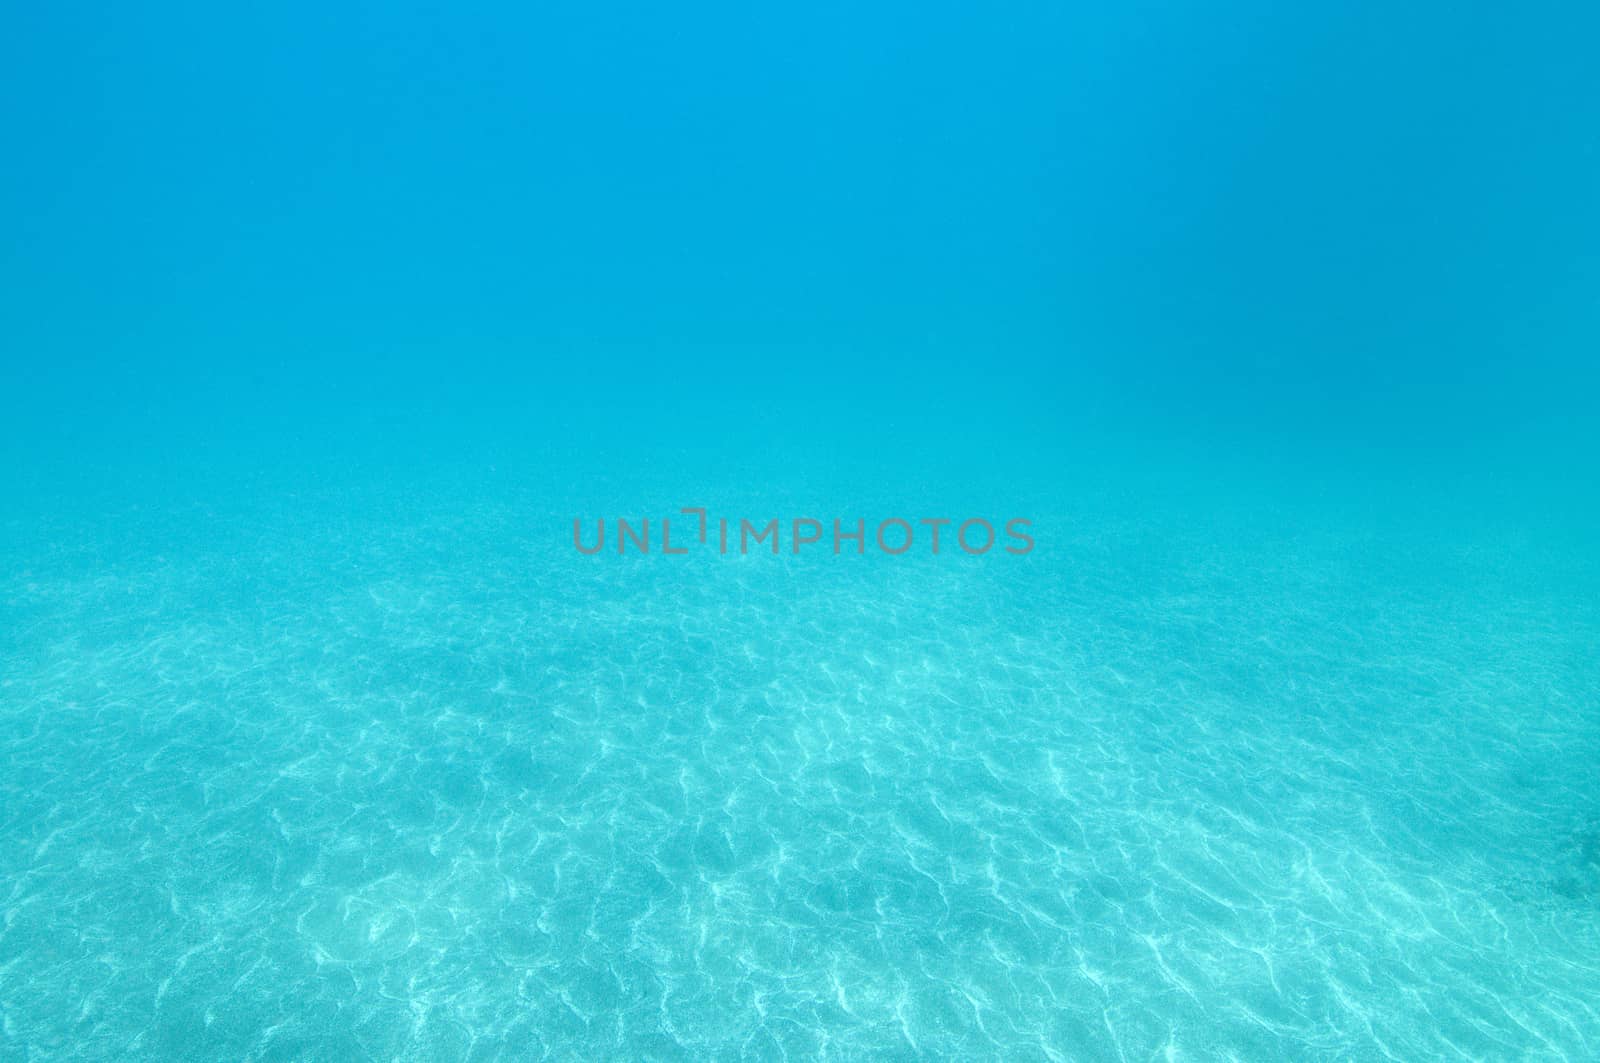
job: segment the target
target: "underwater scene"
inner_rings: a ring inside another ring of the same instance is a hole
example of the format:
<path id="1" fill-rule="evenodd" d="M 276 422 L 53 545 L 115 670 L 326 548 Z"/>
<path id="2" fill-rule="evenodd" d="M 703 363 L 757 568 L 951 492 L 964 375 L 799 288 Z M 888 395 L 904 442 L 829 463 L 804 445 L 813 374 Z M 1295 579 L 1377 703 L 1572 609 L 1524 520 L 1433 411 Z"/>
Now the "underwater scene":
<path id="1" fill-rule="evenodd" d="M 0 1061 L 1600 1060 L 1600 496 L 1600 10 L 1588 5 L 1179 5 L 312 4 L 264 7 L 44 5 L 15 11 L 1 45 L 0 260 Z"/>

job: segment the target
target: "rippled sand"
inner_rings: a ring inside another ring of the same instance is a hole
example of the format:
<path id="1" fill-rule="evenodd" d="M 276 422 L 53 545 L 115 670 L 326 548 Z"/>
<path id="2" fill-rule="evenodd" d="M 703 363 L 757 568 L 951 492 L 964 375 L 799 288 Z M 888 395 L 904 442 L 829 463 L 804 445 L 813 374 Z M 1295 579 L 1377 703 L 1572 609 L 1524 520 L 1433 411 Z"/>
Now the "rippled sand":
<path id="1" fill-rule="evenodd" d="M 1041 548 L 1030 558 L 581 558 L 562 546 L 570 524 L 472 494 L 335 501 L 287 497 L 218 513 L 198 504 L 115 509 L 94 520 L 11 521 L 0 583 L 0 1058 L 321 1059 L 1364 1059 L 1600 1057 L 1600 664 L 1593 564 L 1493 534 L 1390 537 L 1291 516 L 1224 526 L 1174 517 L 1039 518 Z"/>

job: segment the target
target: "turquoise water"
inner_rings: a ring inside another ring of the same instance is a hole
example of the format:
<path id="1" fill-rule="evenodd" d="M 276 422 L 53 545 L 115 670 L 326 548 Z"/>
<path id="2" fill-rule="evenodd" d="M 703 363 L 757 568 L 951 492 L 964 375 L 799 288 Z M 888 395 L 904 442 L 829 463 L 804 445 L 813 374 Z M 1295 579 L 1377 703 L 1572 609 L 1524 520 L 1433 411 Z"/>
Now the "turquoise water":
<path id="1" fill-rule="evenodd" d="M 1600 1056 L 1600 445 L 1593 412 L 1600 319 L 1600 87 L 1588 61 L 1595 15 L 1573 4 L 1522 15 L 1425 6 L 1312 15 L 1237 3 L 1222 9 L 876 8 L 527 11 L 504 9 L 36 10 L 0 48 L 12 164 L 0 176 L 8 233 L 0 249 L 0 1060 L 1145 1060 L 1594 1059 Z M 792 519 L 913 523 L 906 554 L 790 547 Z M 1031 552 L 929 550 L 924 517 L 1030 521 Z M 778 554 L 698 545 L 684 507 L 781 526 Z M 617 553 L 616 519 L 671 521 L 684 555 Z M 572 521 L 608 522 L 605 552 L 575 550 Z"/>

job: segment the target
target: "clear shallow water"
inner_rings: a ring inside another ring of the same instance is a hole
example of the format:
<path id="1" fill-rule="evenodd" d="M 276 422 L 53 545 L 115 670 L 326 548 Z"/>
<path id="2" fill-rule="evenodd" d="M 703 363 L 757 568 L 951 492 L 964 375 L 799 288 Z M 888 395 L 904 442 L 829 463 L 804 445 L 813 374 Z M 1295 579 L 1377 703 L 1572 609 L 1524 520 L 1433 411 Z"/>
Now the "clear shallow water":
<path id="1" fill-rule="evenodd" d="M 1563 1 L 1533 14 L 1421 3 L 1312 12 L 1250 2 L 1190 9 L 938 6 L 438 9 L 404 3 L 240 9 L 38 7 L 0 40 L 6 158 L 0 188 L 0 1060 L 1357 1060 L 1600 1059 L 1600 435 L 1595 426 L 1600 161 L 1595 9 Z M 662 518 L 687 505 L 754 519 L 1031 518 L 1038 546 L 1029 556 L 580 557 L 571 520 Z"/>
<path id="2" fill-rule="evenodd" d="M 1593 559 L 1511 521 L 1443 531 L 1409 509 L 1378 519 L 1302 498 L 1293 507 L 1207 485 L 1204 505 L 1081 483 L 1072 512 L 1039 516 L 1041 548 L 1027 558 L 579 558 L 527 474 L 455 469 L 438 475 L 232 487 L 197 477 L 188 500 L 143 498 L 9 532 L 4 631 L 4 1044 L 13 1057 L 172 1058 L 1586 1058 L 1600 1039 L 1600 887 Z"/>

